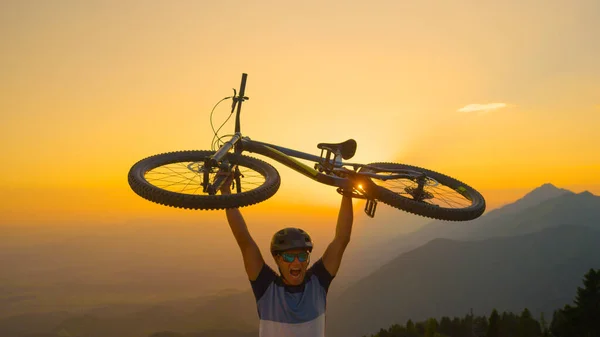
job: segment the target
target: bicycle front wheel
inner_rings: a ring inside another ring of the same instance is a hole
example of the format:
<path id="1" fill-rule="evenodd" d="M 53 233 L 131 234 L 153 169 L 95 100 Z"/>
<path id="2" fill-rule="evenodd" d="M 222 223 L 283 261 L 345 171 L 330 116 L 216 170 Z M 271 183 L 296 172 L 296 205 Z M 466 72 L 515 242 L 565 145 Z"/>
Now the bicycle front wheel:
<path id="1" fill-rule="evenodd" d="M 219 193 L 211 195 L 204 191 L 202 185 L 204 174 L 204 160 L 213 155 L 216 151 L 181 151 L 155 155 L 141 160 L 132 166 L 128 175 L 128 182 L 133 191 L 140 196 L 150 201 L 169 206 L 190 209 L 200 209 L 204 210 L 234 208 L 246 206 L 264 201 L 274 195 L 280 186 L 280 176 L 273 166 L 259 159 L 232 153 L 227 154 L 224 160 L 239 167 L 241 175 L 240 179 L 241 193 L 235 193 L 237 188 L 233 189 L 232 193 L 224 195 Z M 209 173 L 209 181 L 213 182 L 218 171 L 215 167 Z"/>
<path id="2" fill-rule="evenodd" d="M 371 178 L 372 183 L 376 183 L 375 198 L 388 205 L 415 214 L 440 220 L 461 221 L 472 220 L 482 215 L 485 210 L 485 201 L 483 197 L 478 191 L 456 179 L 440 173 L 415 166 L 393 163 L 373 163 L 367 165 L 372 167 L 361 168 L 360 172 L 374 173 L 381 176 L 389 176 L 398 175 L 398 170 L 411 171 L 410 176 L 385 180 L 375 178 Z"/>

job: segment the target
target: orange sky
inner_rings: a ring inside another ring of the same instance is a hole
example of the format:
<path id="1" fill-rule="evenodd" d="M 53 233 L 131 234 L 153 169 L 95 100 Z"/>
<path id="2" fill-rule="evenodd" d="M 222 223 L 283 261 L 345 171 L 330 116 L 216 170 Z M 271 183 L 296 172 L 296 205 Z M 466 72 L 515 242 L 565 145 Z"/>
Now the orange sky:
<path id="1" fill-rule="evenodd" d="M 317 154 L 316 143 L 357 139 L 358 149 L 353 162 L 394 161 L 425 167 L 454 176 L 481 190 L 492 208 L 515 199 L 546 181 L 576 191 L 588 190 L 600 195 L 600 162 L 597 147 L 600 142 L 600 45 L 598 41 L 600 4 L 596 1 L 506 1 L 501 3 L 464 1 L 378 2 L 260 2 L 229 1 L 214 2 L 112 1 L 5 1 L 0 4 L 0 93 L 0 220 L 0 224 L 78 223 L 82 218 L 91 223 L 121 224 L 151 217 L 157 221 L 200 217 L 207 222 L 222 222 L 221 212 L 188 212 L 151 204 L 130 191 L 125 176 L 133 163 L 152 154 L 183 149 L 209 149 L 211 138 L 208 120 L 212 106 L 238 86 L 242 71 L 249 74 L 247 94 L 251 99 L 243 106 L 242 131 L 250 137 Z M 321 186 L 290 170 L 276 165 L 282 176 L 282 187 L 274 198 L 247 211 L 268 222 L 276 213 L 297 216 L 307 213 L 334 215 L 340 198 L 328 186 Z M 227 117 L 226 106 L 216 112 L 217 122 Z"/>

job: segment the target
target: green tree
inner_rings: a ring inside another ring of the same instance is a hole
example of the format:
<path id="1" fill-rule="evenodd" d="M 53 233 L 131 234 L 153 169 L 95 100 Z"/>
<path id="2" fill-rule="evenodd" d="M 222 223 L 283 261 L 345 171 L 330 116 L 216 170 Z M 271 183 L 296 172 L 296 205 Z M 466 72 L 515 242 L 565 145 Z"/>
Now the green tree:
<path id="1" fill-rule="evenodd" d="M 404 326 L 397 324 L 395 324 L 390 327 L 389 331 L 392 337 L 401 337 L 406 335 L 406 329 Z"/>
<path id="2" fill-rule="evenodd" d="M 517 333 L 517 337 L 536 337 L 541 335 L 541 329 L 539 324 L 532 316 L 529 310 L 526 307 L 521 314 L 518 325 Z"/>
<path id="3" fill-rule="evenodd" d="M 574 301 L 576 308 L 575 310 L 578 318 L 577 327 L 584 337 L 600 336 L 600 269 L 597 270 L 591 269 L 584 275 L 583 287 L 578 287 L 576 297 Z"/>
<path id="4" fill-rule="evenodd" d="M 501 319 L 500 328 L 500 337 L 513 337 L 517 335 L 519 320 L 515 314 L 511 312 L 503 312 Z"/>
<path id="5" fill-rule="evenodd" d="M 490 315 L 488 327 L 485 336 L 488 337 L 500 337 L 500 316 L 495 308 Z"/>
<path id="6" fill-rule="evenodd" d="M 447 316 L 445 316 L 441 318 L 440 323 L 438 328 L 438 332 L 440 332 L 442 334 L 451 336 L 452 334 L 452 322 L 450 318 Z"/>
<path id="7" fill-rule="evenodd" d="M 457 317 L 454 317 L 452 321 L 452 327 L 451 332 L 449 335 L 454 337 L 455 336 L 461 336 L 462 324 L 461 319 Z"/>
<path id="8" fill-rule="evenodd" d="M 486 316 L 477 316 L 473 318 L 472 333 L 474 336 L 479 337 L 484 337 L 486 333 L 488 325 L 488 321 Z"/>
<path id="9" fill-rule="evenodd" d="M 575 309 L 569 305 L 565 305 L 564 309 L 559 309 L 554 312 L 552 321 L 550 327 L 550 332 L 553 336 L 558 337 L 576 337 L 577 335 L 576 328 L 574 324 L 576 320 Z"/>
<path id="10" fill-rule="evenodd" d="M 461 336 L 472 337 L 473 335 L 472 329 L 473 325 L 473 316 L 472 314 L 468 314 L 463 318 L 461 319 L 461 323 L 460 327 L 459 336 Z"/>
<path id="11" fill-rule="evenodd" d="M 431 318 L 427 320 L 425 324 L 425 330 L 424 337 L 435 337 L 437 331 L 438 325 L 438 323 L 436 319 L 435 318 Z"/>
<path id="12" fill-rule="evenodd" d="M 418 336 L 418 331 L 417 333 L 416 327 L 413 321 L 409 319 L 406 324 L 406 328 L 409 336 L 414 336 L 414 337 Z"/>
<path id="13" fill-rule="evenodd" d="M 555 311 L 553 317 L 550 327 L 550 331 L 554 336 L 561 337 L 570 337 L 574 336 L 581 337 L 593 337 L 600 336 L 600 300 L 600 270 L 591 269 L 584 275 L 583 282 L 583 287 L 578 287 L 576 297 L 574 301 L 575 306 L 567 305 L 562 309 Z"/>
<path id="14" fill-rule="evenodd" d="M 388 332 L 388 331 L 382 328 L 381 328 L 379 332 L 375 335 L 378 337 L 392 337 Z"/>
<path id="15" fill-rule="evenodd" d="M 417 333 L 418 336 L 422 336 L 425 334 L 426 326 L 425 322 L 417 322 L 415 325 L 415 326 Z"/>

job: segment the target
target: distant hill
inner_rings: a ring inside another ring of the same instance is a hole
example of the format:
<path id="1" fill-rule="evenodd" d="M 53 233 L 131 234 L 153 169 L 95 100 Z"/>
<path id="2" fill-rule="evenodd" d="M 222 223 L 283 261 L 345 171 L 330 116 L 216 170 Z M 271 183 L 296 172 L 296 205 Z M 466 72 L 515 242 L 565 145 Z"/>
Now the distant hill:
<path id="1" fill-rule="evenodd" d="M 513 213 L 524 210 L 524 209 L 535 206 L 547 200 L 552 199 L 567 194 L 574 194 L 573 192 L 566 189 L 556 187 L 556 186 L 550 183 L 546 183 L 534 189 L 521 198 L 510 204 L 501 207 L 502 212 L 497 212 L 497 210 L 493 210 L 486 214 L 491 217 L 494 213 L 498 213 L 502 214 Z"/>
<path id="2" fill-rule="evenodd" d="M 475 220 L 464 222 L 432 221 L 414 232 L 396 236 L 385 241 L 369 247 L 360 247 L 360 251 L 353 252 L 351 272 L 354 279 L 359 272 L 363 275 L 370 273 L 402 253 L 418 247 L 436 238 L 444 238 L 462 240 L 468 240 L 525 234 L 560 225 L 580 225 L 600 229 L 600 198 L 588 192 L 576 194 L 570 191 L 556 187 L 551 184 L 545 184 L 528 193 L 523 198 L 488 213 Z M 395 226 L 393 222 L 388 226 Z"/>
<path id="3" fill-rule="evenodd" d="M 420 320 L 430 317 L 453 316 L 462 316 L 472 308 L 475 313 L 488 314 L 493 310 L 519 312 L 527 306 L 535 315 L 546 311 L 546 317 L 550 317 L 553 310 L 571 302 L 583 274 L 590 268 L 600 266 L 600 232 L 584 226 L 565 225 L 530 234 L 468 242 L 463 242 L 446 239 L 435 239 L 423 246 L 401 255 L 347 289 L 330 304 L 328 310 L 328 336 L 336 337 L 361 336 L 396 323 L 405 323 L 407 319 Z"/>

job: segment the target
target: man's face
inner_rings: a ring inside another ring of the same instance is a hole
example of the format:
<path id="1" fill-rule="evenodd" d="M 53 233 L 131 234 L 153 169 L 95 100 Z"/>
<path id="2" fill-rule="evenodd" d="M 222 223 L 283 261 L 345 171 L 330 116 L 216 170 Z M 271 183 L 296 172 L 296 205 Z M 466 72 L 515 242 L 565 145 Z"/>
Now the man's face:
<path id="1" fill-rule="evenodd" d="M 283 280 L 285 284 L 292 285 L 299 285 L 303 282 L 306 272 L 309 261 L 309 254 L 306 250 L 302 249 L 294 249 L 286 251 L 275 256 L 276 263 L 277 263 L 282 274 Z M 306 254 L 308 256 L 304 262 L 300 262 L 297 254 Z M 293 256 L 293 261 L 289 262 L 285 258 L 285 254 L 289 258 Z"/>

